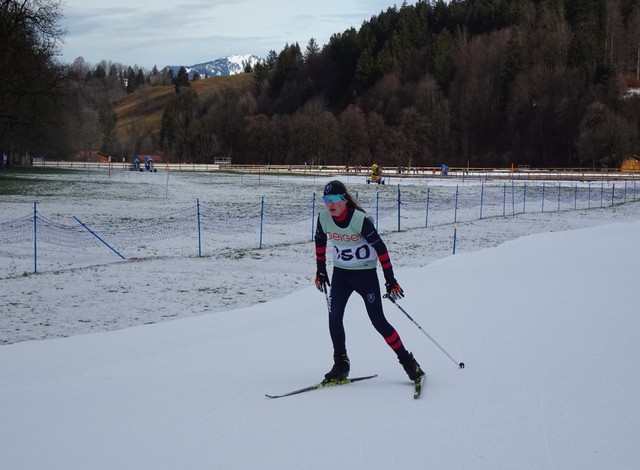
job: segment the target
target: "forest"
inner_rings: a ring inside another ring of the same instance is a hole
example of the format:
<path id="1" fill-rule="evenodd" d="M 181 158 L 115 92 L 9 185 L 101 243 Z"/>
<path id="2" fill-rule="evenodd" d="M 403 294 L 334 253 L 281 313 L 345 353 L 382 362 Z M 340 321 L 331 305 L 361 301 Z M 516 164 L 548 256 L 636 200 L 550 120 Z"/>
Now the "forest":
<path id="1" fill-rule="evenodd" d="M 640 2 L 636 0 L 476 0 L 426 1 L 392 6 L 354 28 L 335 33 L 326 45 L 318 45 L 312 37 L 304 47 L 293 41 L 279 52 L 270 51 L 264 62 L 244 72 L 252 78 L 230 80 L 210 94 L 199 93 L 193 81 L 218 78 L 187 77 L 182 69 L 177 76 L 104 61 L 92 67 L 80 57 L 72 64 L 56 63 L 56 43 L 64 33 L 58 28 L 60 2 L 42 0 L 3 1 L 0 36 L 3 46 L 0 57 L 4 72 L 0 84 L 0 150 L 16 155 L 36 154 L 52 159 L 67 159 L 93 151 L 122 157 L 141 153 L 158 154 L 169 161 L 208 163 L 224 157 L 237 164 L 277 164 L 418 166 L 505 167 L 513 164 L 541 168 L 617 168 L 625 157 L 638 153 L 640 130 L 640 72 Z M 118 105 L 130 96 L 141 95 L 140 113 L 158 112 L 148 107 L 154 89 L 171 90 L 163 101 L 157 125 L 149 128 L 118 123 Z M 19 17 L 24 7 L 39 4 L 40 26 Z"/>

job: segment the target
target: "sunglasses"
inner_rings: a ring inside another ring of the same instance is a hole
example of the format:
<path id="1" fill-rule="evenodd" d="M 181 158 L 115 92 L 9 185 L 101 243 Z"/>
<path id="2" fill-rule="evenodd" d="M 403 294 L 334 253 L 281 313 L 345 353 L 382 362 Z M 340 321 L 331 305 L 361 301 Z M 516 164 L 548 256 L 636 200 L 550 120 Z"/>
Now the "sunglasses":
<path id="1" fill-rule="evenodd" d="M 346 195 L 344 194 L 337 194 L 335 195 L 325 195 L 324 194 L 323 199 L 326 204 L 331 203 L 337 203 L 343 200 L 346 200 Z"/>

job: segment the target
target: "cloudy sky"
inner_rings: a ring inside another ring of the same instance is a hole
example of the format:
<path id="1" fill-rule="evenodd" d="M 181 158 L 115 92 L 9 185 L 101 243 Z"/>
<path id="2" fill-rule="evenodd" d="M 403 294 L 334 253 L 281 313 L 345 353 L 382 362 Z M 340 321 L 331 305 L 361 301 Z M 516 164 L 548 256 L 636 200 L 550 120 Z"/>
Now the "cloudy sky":
<path id="1" fill-rule="evenodd" d="M 180 1 L 158 0 L 111 0 L 107 2 L 92 0 L 64 0 L 62 11 L 65 17 L 60 25 L 67 29 L 59 60 L 64 63 L 71 63 L 79 56 L 92 65 L 104 60 L 151 69 L 156 64 L 160 69 L 166 65 L 193 65 L 233 54 L 254 54 L 264 58 L 270 50 L 281 51 L 286 44 L 298 43 L 303 50 L 311 37 L 321 46 L 327 43 L 332 34 L 340 33 L 352 26 L 358 29 L 363 22 L 396 4 L 393 0 L 271 0 L 194 0 Z"/>

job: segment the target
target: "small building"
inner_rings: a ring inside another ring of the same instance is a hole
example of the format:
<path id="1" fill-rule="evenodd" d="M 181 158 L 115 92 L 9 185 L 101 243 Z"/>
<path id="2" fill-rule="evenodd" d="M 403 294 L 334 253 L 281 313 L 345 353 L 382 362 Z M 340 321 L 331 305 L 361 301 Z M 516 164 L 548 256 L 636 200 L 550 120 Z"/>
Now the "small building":
<path id="1" fill-rule="evenodd" d="M 640 157 L 633 155 L 624 159 L 621 165 L 620 170 L 622 172 L 640 172 Z"/>

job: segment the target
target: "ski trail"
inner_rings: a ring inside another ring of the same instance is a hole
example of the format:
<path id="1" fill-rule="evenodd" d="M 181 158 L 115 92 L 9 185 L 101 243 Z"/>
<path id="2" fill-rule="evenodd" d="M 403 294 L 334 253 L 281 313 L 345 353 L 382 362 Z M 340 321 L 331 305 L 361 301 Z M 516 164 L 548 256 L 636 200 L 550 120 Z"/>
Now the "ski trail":
<path id="1" fill-rule="evenodd" d="M 463 451 L 460 455 L 457 467 L 459 470 L 463 468 L 464 461 L 469 452 L 470 448 L 469 444 L 473 428 L 475 424 L 480 404 L 483 394 L 479 393 L 475 401 L 474 410 L 470 421 L 467 430 L 465 440 L 463 447 Z"/>
<path id="2" fill-rule="evenodd" d="M 541 429 L 547 461 L 548 461 L 549 468 L 555 468 L 552 457 L 548 435 L 548 430 L 545 421 L 545 414 L 543 402 L 540 389 L 538 389 L 536 395 L 538 410 L 539 421 Z"/>

